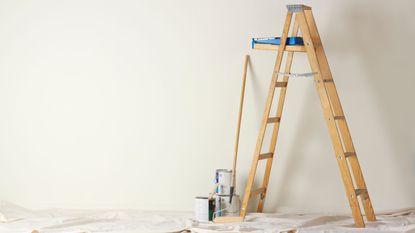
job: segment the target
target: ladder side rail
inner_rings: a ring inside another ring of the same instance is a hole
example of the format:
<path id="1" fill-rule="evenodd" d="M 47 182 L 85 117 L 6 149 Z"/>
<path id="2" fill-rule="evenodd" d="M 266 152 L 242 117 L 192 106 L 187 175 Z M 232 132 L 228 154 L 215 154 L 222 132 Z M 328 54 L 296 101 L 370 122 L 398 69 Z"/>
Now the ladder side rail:
<path id="1" fill-rule="evenodd" d="M 327 58 L 325 54 L 319 34 L 311 11 L 304 11 L 305 16 L 309 26 L 313 30 L 310 30 L 310 35 L 314 45 L 316 53 L 322 72 L 323 79 L 327 80 L 325 83 L 325 87 L 329 95 L 334 114 L 334 116 L 341 117 L 345 117 L 344 113 L 337 91 L 336 87 L 333 81 L 331 70 L 330 70 Z M 345 134 L 344 132 L 349 131 L 347 127 L 347 123 L 344 119 L 344 121 L 339 121 L 340 130 L 345 135 L 341 134 L 343 139 L 345 148 L 347 152 L 355 152 L 353 143 L 350 134 Z M 326 82 L 329 80 L 331 82 Z"/>
<path id="2" fill-rule="evenodd" d="M 270 176 L 273 160 L 273 158 L 267 160 L 262 185 L 265 189 L 265 191 L 260 197 L 259 204 L 258 202 L 257 212 L 262 212 L 263 210 L 265 200 L 269 182 Z M 281 120 L 277 122 L 275 122 L 272 135 L 271 142 L 268 152 L 273 153 L 273 157 L 275 157 L 275 152 Z M 281 119 L 282 114 L 286 95 L 287 87 L 283 87 L 280 91 L 280 95 L 279 96 L 277 109 L 275 117 Z M 286 74 L 290 73 L 293 60 L 294 52 L 290 50 L 287 54 L 287 58 L 285 68 L 285 72 Z M 297 36 L 299 29 L 298 19 L 295 19 L 293 27 L 292 35 L 293 37 Z M 283 75 L 283 82 L 287 82 L 288 85 L 289 75 Z"/>
<path id="3" fill-rule="evenodd" d="M 267 99 L 259 133 L 251 167 L 246 186 L 242 204 L 240 212 L 240 215 L 243 219 L 246 215 L 249 202 L 257 168 L 259 155 L 261 152 L 264 137 L 268 119 L 273 99 L 278 76 L 275 70 L 279 71 L 281 65 L 287 38 L 289 30 L 291 24 L 292 12 L 287 12 L 286 18 L 283 30 L 281 37 L 281 44 L 280 44 L 272 76 L 272 80 L 270 85 Z"/>
<path id="4" fill-rule="evenodd" d="M 312 71 L 317 73 L 315 76 L 315 81 L 317 89 L 323 109 L 323 111 L 332 141 L 337 160 L 342 176 L 343 182 L 352 212 L 352 213 L 356 226 L 361 227 L 365 226 L 361 213 L 359 203 L 357 199 L 352 179 L 346 159 L 344 155 L 343 147 L 340 134 L 335 121 L 333 111 L 329 97 L 325 87 L 320 67 L 315 50 L 308 25 L 305 17 L 304 12 L 298 12 L 297 15 L 299 20 L 300 28 L 306 48 L 309 61 Z"/>
<path id="5" fill-rule="evenodd" d="M 344 118 L 337 122 L 343 141 L 345 152 L 349 153 L 353 153 L 356 155 L 348 157 L 348 158 L 356 183 L 357 189 L 367 190 L 360 195 L 361 199 L 368 221 L 375 221 L 376 217 L 373 208 L 362 172 L 351 136 L 344 113 L 336 87 L 334 82 L 326 82 L 325 87 L 330 98 L 335 116 L 342 117 Z M 304 13 L 308 24 L 311 30 L 310 31 L 311 38 L 315 47 L 316 54 L 322 71 L 323 79 L 328 80 L 333 80 L 331 71 L 322 45 L 321 38 L 318 32 L 316 24 L 311 10 L 305 10 Z"/>

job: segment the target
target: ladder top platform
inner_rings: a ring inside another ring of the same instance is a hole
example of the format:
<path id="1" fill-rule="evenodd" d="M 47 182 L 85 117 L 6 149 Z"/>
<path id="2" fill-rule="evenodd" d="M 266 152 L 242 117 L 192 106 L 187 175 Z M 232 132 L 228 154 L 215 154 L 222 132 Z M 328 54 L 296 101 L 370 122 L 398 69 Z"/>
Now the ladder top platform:
<path id="1" fill-rule="evenodd" d="M 278 50 L 279 46 L 281 42 L 281 38 L 279 37 L 270 37 L 266 38 L 253 38 L 252 41 L 252 49 L 269 50 Z M 305 52 L 304 42 L 302 37 L 288 37 L 286 43 L 286 51 L 290 51 Z"/>
<path id="2" fill-rule="evenodd" d="M 299 4 L 290 4 L 292 5 L 287 5 L 287 7 L 288 11 L 295 12 L 300 12 L 306 10 L 311 10 L 311 7 L 305 5 Z"/>

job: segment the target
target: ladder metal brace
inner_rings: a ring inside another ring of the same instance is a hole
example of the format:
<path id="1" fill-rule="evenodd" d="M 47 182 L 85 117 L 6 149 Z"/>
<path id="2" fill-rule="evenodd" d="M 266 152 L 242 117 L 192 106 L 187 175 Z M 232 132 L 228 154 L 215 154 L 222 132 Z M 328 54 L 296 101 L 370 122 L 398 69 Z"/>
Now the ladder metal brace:
<path id="1" fill-rule="evenodd" d="M 287 76 L 295 78 L 300 77 L 311 77 L 317 74 L 317 72 L 301 73 L 292 73 L 278 72 L 279 75 Z"/>

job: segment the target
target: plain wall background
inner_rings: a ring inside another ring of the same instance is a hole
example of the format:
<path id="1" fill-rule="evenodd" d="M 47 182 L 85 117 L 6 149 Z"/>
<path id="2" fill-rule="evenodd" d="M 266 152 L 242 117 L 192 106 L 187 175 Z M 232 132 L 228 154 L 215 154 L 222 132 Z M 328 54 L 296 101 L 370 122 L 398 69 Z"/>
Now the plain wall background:
<path id="1" fill-rule="evenodd" d="M 104 1 L 98 0 L 27 1 L 1 0 L 0 5 L 0 198 L 30 208 L 134 208 L 158 210 L 193 210 L 193 196 L 208 194 L 212 188 L 215 168 L 231 168 L 242 72 L 243 54 L 250 53 L 252 63 L 248 77 L 245 107 L 242 125 L 238 180 L 238 192 L 242 194 L 252 158 L 276 52 L 250 50 L 250 39 L 254 37 L 275 36 L 281 33 L 288 1 L 220 0 L 201 1 L 187 0 Z M 415 206 L 415 82 L 414 71 L 415 1 L 381 1 L 303 1 L 312 7 L 351 131 L 375 210 L 393 209 Z M 300 79 L 290 81 L 283 118 L 265 211 L 321 212 L 349 212 L 347 201 L 313 81 Z M 309 67 L 304 55 L 297 55 L 294 64 L 293 72 L 309 72 Z"/>

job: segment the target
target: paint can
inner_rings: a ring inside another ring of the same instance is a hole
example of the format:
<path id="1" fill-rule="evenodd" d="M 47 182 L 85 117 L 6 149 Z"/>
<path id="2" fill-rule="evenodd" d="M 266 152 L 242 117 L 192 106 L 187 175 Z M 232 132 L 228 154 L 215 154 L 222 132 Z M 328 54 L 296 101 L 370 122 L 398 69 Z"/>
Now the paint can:
<path id="1" fill-rule="evenodd" d="M 217 186 L 216 193 L 220 195 L 230 195 L 230 189 L 232 181 L 232 170 L 230 169 L 217 169 L 216 172 L 215 178 L 215 182 Z"/>
<path id="2" fill-rule="evenodd" d="M 197 221 L 204 222 L 212 221 L 213 220 L 213 216 L 215 209 L 215 201 L 214 199 L 210 199 L 207 197 L 195 197 L 195 218 Z"/>
<path id="3" fill-rule="evenodd" d="M 240 214 L 240 208 L 241 204 L 239 196 L 234 194 L 232 198 L 232 202 L 230 204 L 230 195 L 223 195 L 217 194 L 215 202 L 216 202 L 215 207 L 215 217 L 224 216 L 239 216 Z"/>

